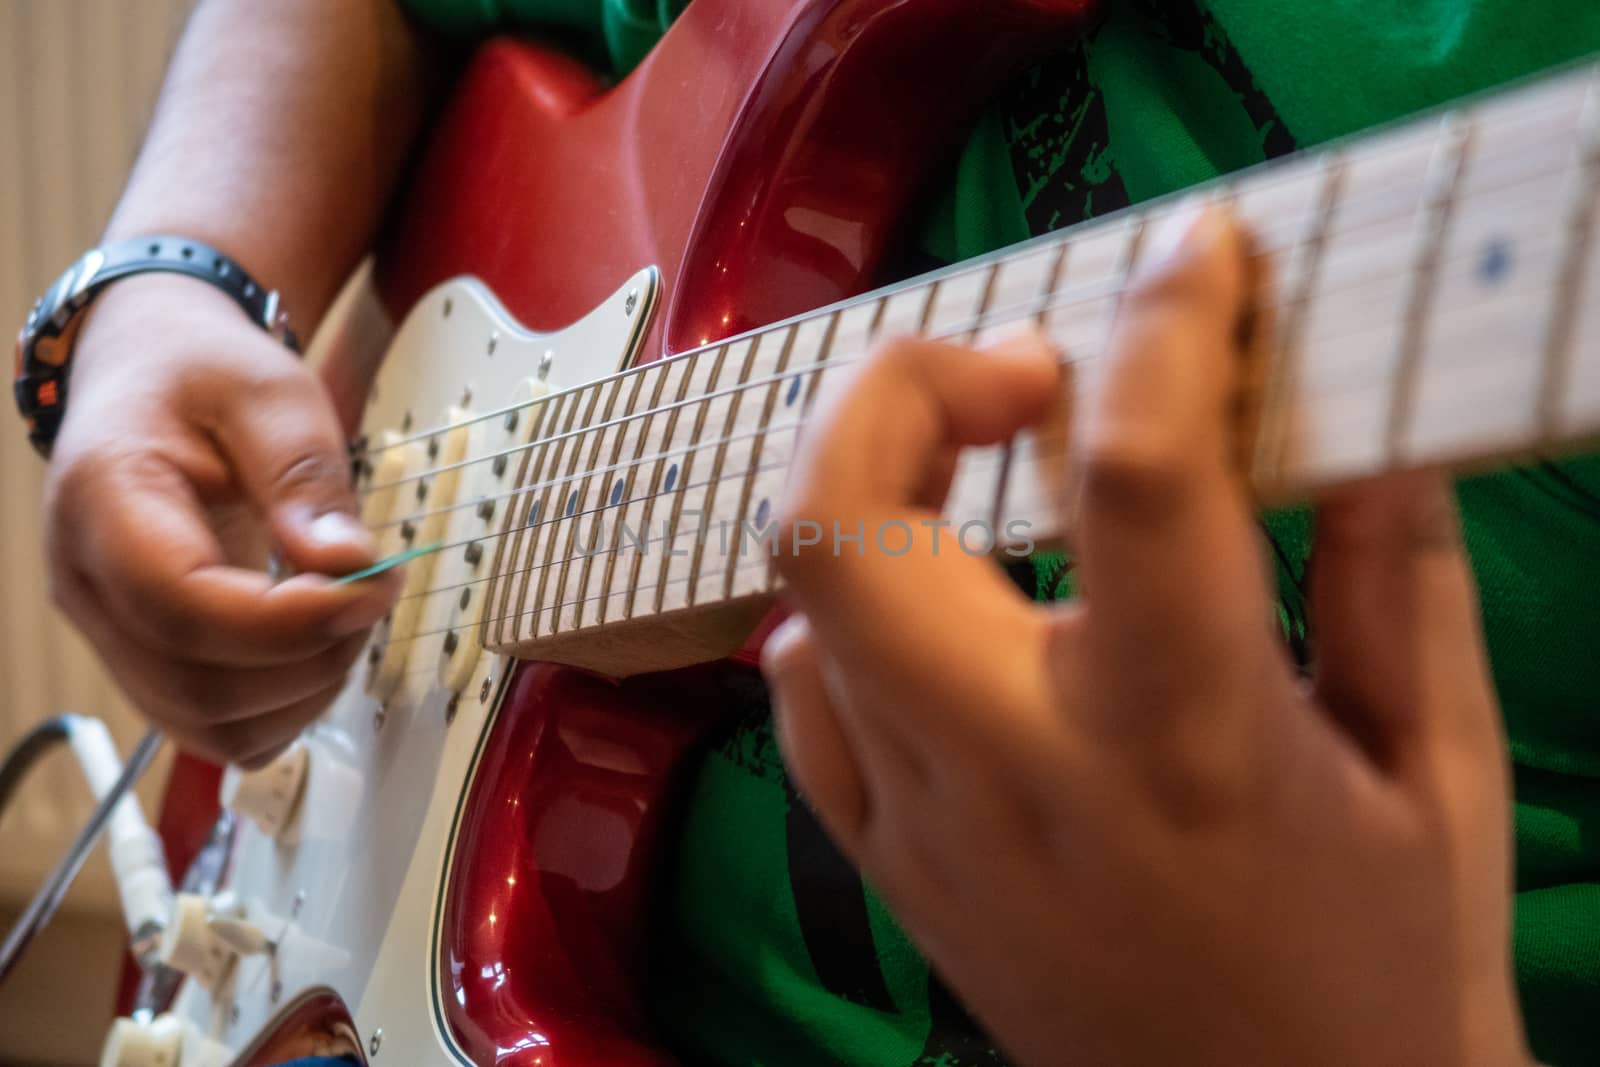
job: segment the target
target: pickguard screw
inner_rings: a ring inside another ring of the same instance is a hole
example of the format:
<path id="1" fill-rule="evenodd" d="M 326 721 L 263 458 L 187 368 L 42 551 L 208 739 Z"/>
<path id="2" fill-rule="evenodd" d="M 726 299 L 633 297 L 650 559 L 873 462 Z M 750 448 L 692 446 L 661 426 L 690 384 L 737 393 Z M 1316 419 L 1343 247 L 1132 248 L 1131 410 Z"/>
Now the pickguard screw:
<path id="1" fill-rule="evenodd" d="M 298 918 L 308 897 L 304 889 L 297 891 L 293 899 L 291 907 L 291 918 Z"/>
<path id="2" fill-rule="evenodd" d="M 456 716 L 459 705 L 459 695 L 452 695 L 445 708 L 445 720 L 447 724 L 451 724 Z"/>
<path id="3" fill-rule="evenodd" d="M 624 310 L 626 315 L 631 316 L 637 308 L 639 297 L 639 291 L 636 289 L 631 289 L 627 295 Z"/>
<path id="4" fill-rule="evenodd" d="M 492 356 L 496 351 L 499 339 L 497 334 L 492 334 L 488 341 L 487 348 L 487 354 Z"/>
<path id="5" fill-rule="evenodd" d="M 281 980 L 274 980 L 271 986 L 270 993 L 270 1002 L 275 1005 L 280 1001 L 282 995 L 283 989 Z"/>
<path id="6" fill-rule="evenodd" d="M 381 1028 L 378 1028 L 373 1031 L 368 1043 L 369 1055 L 377 1055 L 382 1044 L 383 1032 Z"/>
<path id="7" fill-rule="evenodd" d="M 237 1025 L 240 1017 L 240 1010 L 236 1001 L 230 1005 L 229 1012 L 229 1026 Z"/>
<path id="8" fill-rule="evenodd" d="M 469 406 L 473 395 L 472 388 L 468 386 L 463 389 L 459 405 L 464 408 Z"/>
<path id="9" fill-rule="evenodd" d="M 453 302 L 450 298 L 446 298 L 443 304 L 443 317 L 449 317 L 453 310 Z"/>
<path id="10" fill-rule="evenodd" d="M 481 686 L 479 696 L 480 703 L 486 702 L 489 696 L 491 688 L 491 679 L 486 677 Z"/>
<path id="11" fill-rule="evenodd" d="M 546 350 L 541 358 L 537 373 L 540 380 L 543 380 L 547 378 L 553 364 L 554 356 L 553 350 Z"/>
<path id="12" fill-rule="evenodd" d="M 386 718 L 386 711 L 382 706 L 374 713 L 373 720 L 373 728 L 374 732 L 379 732 L 383 728 Z"/>

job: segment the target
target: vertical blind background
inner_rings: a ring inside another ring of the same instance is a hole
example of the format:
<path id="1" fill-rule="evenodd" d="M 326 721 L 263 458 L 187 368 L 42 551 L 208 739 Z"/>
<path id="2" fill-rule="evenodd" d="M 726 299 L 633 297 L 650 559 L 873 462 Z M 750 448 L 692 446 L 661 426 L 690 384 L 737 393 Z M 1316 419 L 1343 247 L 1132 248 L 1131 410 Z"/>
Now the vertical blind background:
<path id="1" fill-rule="evenodd" d="M 97 241 L 142 138 L 169 53 L 192 0 L 0 0 L 0 337 L 9 348 L 29 304 L 77 255 Z M 39 505 L 44 469 L 10 416 L 9 386 L 0 425 L 0 747 L 5 747 L 38 720 L 63 709 L 103 716 L 125 754 L 143 731 L 140 723 L 116 691 L 85 644 L 49 603 L 42 557 Z M 34 773 L 0 823 L 0 911 L 14 911 L 36 888 L 89 811 L 89 798 L 69 755 L 61 751 Z M 102 847 L 69 898 L 66 908 L 105 912 L 116 906 Z M 153 818 L 165 764 L 152 774 L 143 791 L 146 811 Z M 95 1020 L 105 1008 L 93 1005 Z"/>

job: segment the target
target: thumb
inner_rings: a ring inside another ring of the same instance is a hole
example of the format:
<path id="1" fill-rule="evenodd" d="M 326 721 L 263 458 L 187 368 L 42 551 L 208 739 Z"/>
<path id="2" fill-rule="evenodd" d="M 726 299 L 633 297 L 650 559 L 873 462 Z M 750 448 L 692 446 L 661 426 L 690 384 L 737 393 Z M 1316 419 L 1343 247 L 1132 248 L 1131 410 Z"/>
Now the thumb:
<path id="1" fill-rule="evenodd" d="M 238 399 L 216 432 L 242 486 L 270 526 L 283 558 L 298 571 L 340 576 L 373 564 L 377 555 L 376 540 L 357 518 L 349 457 L 337 418 L 319 381 L 297 363 L 290 372 Z"/>

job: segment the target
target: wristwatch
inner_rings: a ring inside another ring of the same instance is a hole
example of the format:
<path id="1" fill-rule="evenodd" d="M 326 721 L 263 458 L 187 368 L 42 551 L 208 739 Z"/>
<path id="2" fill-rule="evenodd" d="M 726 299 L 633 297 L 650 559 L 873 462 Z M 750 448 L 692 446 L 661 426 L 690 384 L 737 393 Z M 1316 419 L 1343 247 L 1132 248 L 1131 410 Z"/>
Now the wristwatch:
<path id="1" fill-rule="evenodd" d="M 233 260 L 201 242 L 171 235 L 133 238 L 103 245 L 88 251 L 66 270 L 31 308 L 16 345 L 14 395 L 34 448 L 47 458 L 65 412 L 71 359 L 83 312 L 93 298 L 113 281 L 143 273 L 172 272 L 209 282 L 233 299 L 253 322 L 296 352 L 298 345 L 276 291 L 264 289 Z"/>

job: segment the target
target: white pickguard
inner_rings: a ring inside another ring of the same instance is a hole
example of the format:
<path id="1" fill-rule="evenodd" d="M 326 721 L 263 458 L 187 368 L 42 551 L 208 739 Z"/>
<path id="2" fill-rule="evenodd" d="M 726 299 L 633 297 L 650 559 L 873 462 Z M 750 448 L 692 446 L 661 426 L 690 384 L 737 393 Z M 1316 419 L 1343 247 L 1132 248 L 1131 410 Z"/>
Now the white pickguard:
<path id="1" fill-rule="evenodd" d="M 223 1049 L 186 1049 L 181 1063 L 227 1063 L 249 1048 L 299 994 L 320 988 L 335 991 L 351 1011 L 370 1062 L 427 1065 L 463 1062 L 435 1024 L 431 933 L 454 821 L 481 737 L 491 724 L 510 660 L 483 653 L 460 693 L 453 721 L 446 722 L 452 693 L 438 683 L 435 666 L 443 637 L 437 632 L 418 639 L 398 690 L 383 704 L 368 692 L 369 665 L 360 662 L 332 709 L 302 738 L 311 753 L 305 792 L 290 830 L 275 842 L 241 818 L 225 885 L 245 904 L 249 919 L 279 944 L 275 953 L 240 958 L 214 994 L 188 979 L 173 1010 Z M 428 293 L 402 324 L 386 357 L 361 430 L 372 439 L 410 423 L 410 433 L 440 425 L 451 405 L 478 414 L 503 408 L 545 367 L 552 387 L 571 387 L 611 373 L 631 359 L 655 300 L 656 272 L 650 268 L 635 275 L 595 311 L 565 331 L 541 336 L 521 330 L 482 285 L 468 278 L 449 282 Z M 434 585 L 466 580 L 468 565 L 459 549 L 437 554 Z M 462 531 L 480 519 L 466 507 L 449 515 L 446 543 L 476 535 Z"/>

